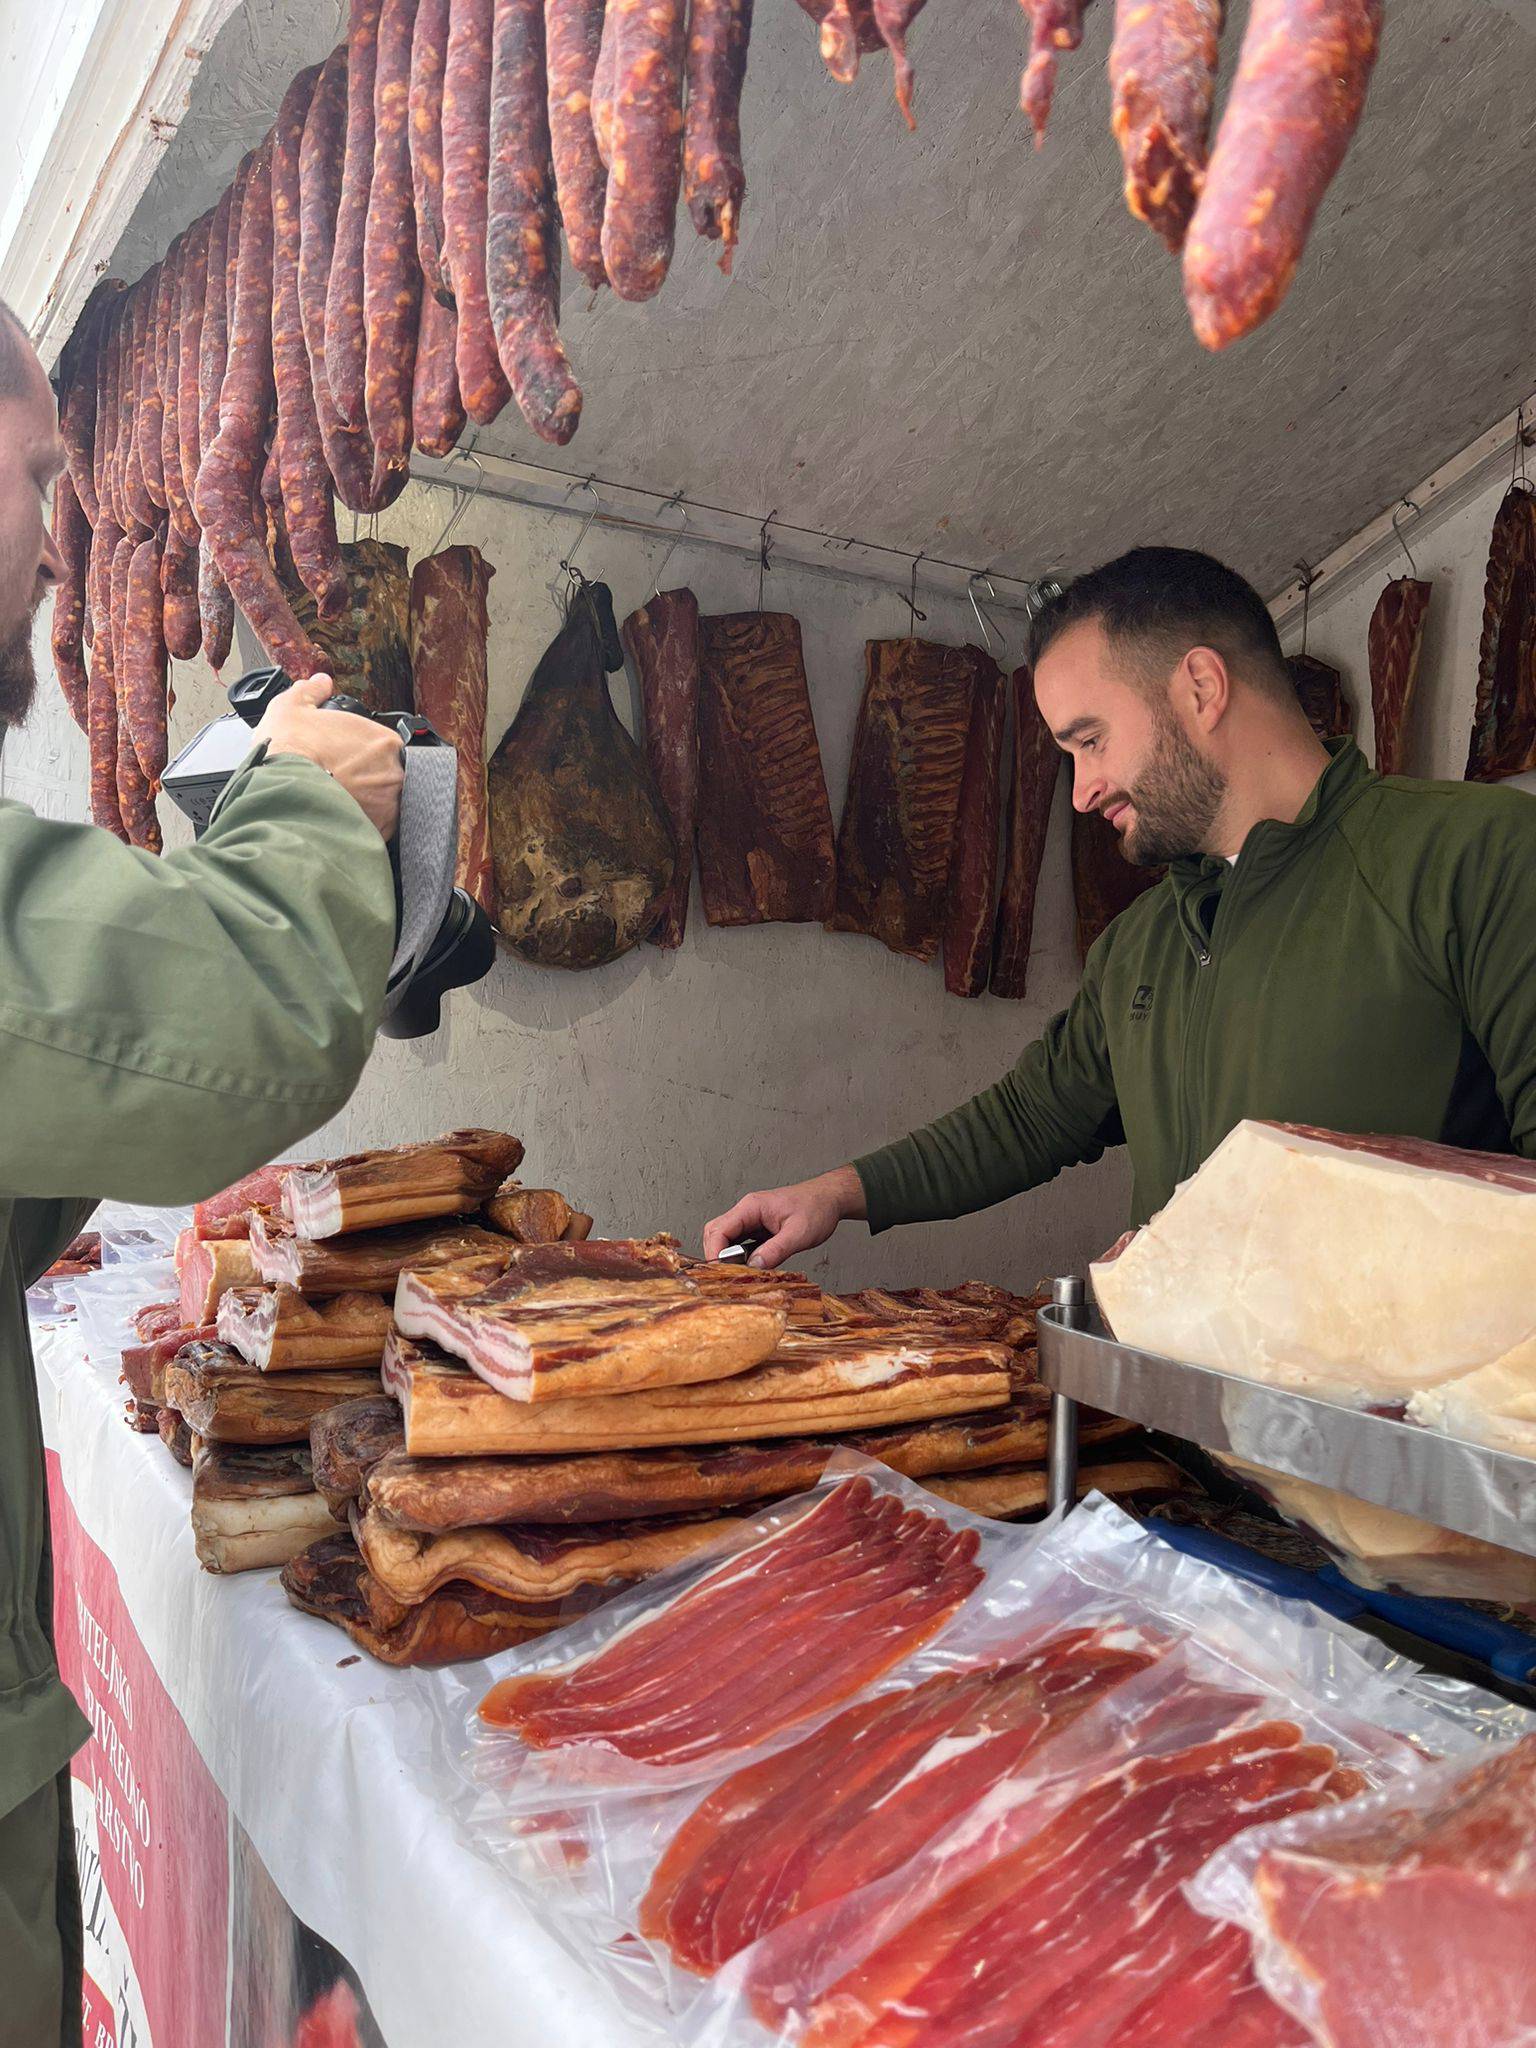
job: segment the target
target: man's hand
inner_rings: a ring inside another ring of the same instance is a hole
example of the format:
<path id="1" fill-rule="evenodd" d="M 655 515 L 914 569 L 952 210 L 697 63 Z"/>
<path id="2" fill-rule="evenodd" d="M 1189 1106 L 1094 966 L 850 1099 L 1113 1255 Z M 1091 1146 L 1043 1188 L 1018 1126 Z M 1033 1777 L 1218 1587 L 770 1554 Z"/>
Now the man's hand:
<path id="1" fill-rule="evenodd" d="M 853 1166 L 845 1166 L 798 1184 L 745 1195 L 727 1212 L 707 1224 L 702 1237 L 706 1259 L 714 1260 L 726 1246 L 751 1235 L 767 1239 L 748 1261 L 754 1268 L 773 1269 L 798 1253 L 825 1243 L 842 1220 L 862 1217 L 867 1213 L 863 1186 Z"/>
<path id="2" fill-rule="evenodd" d="M 253 736 L 255 742 L 267 741 L 270 754 L 294 754 L 310 759 L 326 771 L 352 796 L 387 841 L 397 828 L 404 771 L 402 746 L 396 735 L 362 717 L 337 711 L 319 712 L 335 688 L 330 676 L 319 674 L 298 682 L 271 703 Z"/>

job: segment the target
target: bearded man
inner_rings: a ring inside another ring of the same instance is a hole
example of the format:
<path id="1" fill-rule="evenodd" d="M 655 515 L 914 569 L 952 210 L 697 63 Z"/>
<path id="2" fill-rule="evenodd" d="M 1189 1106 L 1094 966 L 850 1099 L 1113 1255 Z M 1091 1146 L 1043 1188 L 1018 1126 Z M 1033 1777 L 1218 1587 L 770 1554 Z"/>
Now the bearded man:
<path id="1" fill-rule="evenodd" d="M 843 1219 L 864 1218 L 872 1229 L 971 1214 L 1126 1142 L 1135 1172 L 1130 1222 L 1144 1223 L 1243 1118 L 1275 1119 L 1536 1156 L 1536 799 L 1511 789 L 1378 778 L 1351 740 L 1320 742 L 1297 703 L 1270 615 L 1254 588 L 1211 557 L 1178 548 L 1140 548 L 1082 577 L 1035 617 L 1030 648 L 1039 711 L 1074 767 L 1073 804 L 1110 822 L 1130 862 L 1169 870 L 1110 925 L 1090 952 L 1079 993 L 1002 1080 L 920 1131 L 806 1182 L 746 1195 L 705 1229 L 707 1255 L 750 1235 L 765 1239 L 753 1262 L 767 1268 L 824 1241 Z"/>

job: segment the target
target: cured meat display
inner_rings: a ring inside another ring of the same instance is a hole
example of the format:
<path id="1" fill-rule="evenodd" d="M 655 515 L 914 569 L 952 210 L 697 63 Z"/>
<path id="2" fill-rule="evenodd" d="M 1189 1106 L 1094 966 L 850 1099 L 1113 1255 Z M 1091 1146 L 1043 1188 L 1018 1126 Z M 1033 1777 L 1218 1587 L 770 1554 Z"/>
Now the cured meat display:
<path id="1" fill-rule="evenodd" d="M 1006 703 L 1002 674 L 989 657 L 971 649 L 975 665 L 971 710 L 955 821 L 942 936 L 946 991 L 969 998 L 984 993 L 991 971 L 997 898 L 1001 766 Z"/>
<path id="2" fill-rule="evenodd" d="M 306 1440 L 313 1419 L 334 1403 L 378 1390 L 378 1373 L 364 1370 L 307 1371 L 272 1374 L 259 1371 L 222 1343 L 195 1340 L 182 1348 L 165 1370 L 166 1401 L 181 1413 L 194 1433 L 211 1442 L 256 1445 L 286 1445 Z"/>
<path id="3" fill-rule="evenodd" d="M 1345 156 L 1360 118 L 1380 42 L 1383 0 L 1252 0 L 1237 70 L 1184 249 L 1183 281 L 1196 336 L 1206 347 L 1218 351 L 1251 332 L 1275 311 L 1289 290 L 1320 203 Z"/>
<path id="4" fill-rule="evenodd" d="M 1477 690 L 1466 775 L 1468 780 L 1495 780 L 1536 767 L 1536 490 L 1520 481 L 1505 495 L 1495 519 L 1486 576 Z"/>
<path id="5" fill-rule="evenodd" d="M 393 1229 L 360 1231 L 339 1240 L 307 1241 L 257 1214 L 253 1218 L 247 1256 L 253 1269 L 238 1284 L 288 1285 L 311 1299 L 354 1293 L 390 1294 L 405 1266 L 421 1269 L 450 1265 L 478 1266 L 488 1277 L 505 1269 L 510 1249 L 506 1239 L 471 1222 L 409 1224 Z"/>
<path id="6" fill-rule="evenodd" d="M 684 1278 L 535 1280 L 515 1268 L 482 1288 L 450 1269 L 438 1273 L 403 1271 L 395 1298 L 395 1324 L 404 1336 L 429 1339 L 461 1359 L 489 1386 L 519 1402 L 539 1402 L 586 1395 L 610 1395 L 717 1380 L 750 1370 L 771 1356 L 786 1328 L 783 1312 L 749 1301 L 720 1303 L 707 1300 Z"/>
<path id="7" fill-rule="evenodd" d="M 309 1440 L 314 1480 L 336 1519 L 347 1524 L 352 1505 L 361 1500 L 366 1476 L 385 1459 L 403 1450 L 403 1429 L 398 1403 L 381 1392 L 342 1401 L 315 1418 L 310 1428 Z"/>
<path id="8" fill-rule="evenodd" d="M 371 711 L 408 711 L 414 709 L 409 627 L 410 579 L 405 548 L 373 539 L 344 543 L 340 551 L 347 576 L 348 603 L 335 617 L 321 616 L 306 591 L 293 594 L 296 612 L 322 654 L 324 670 L 334 678 L 338 690 L 357 698 Z"/>
<path id="9" fill-rule="evenodd" d="M 407 474 L 412 440 L 412 404 L 422 289 L 409 135 L 409 99 L 417 0 L 384 0 L 379 12 L 373 98 L 373 153 L 363 237 L 362 296 L 365 321 L 365 421 L 375 449 L 374 488 L 378 495 L 395 492 Z M 341 225 L 345 223 L 348 196 L 344 171 Z"/>
<path id="10" fill-rule="evenodd" d="M 607 283 L 601 244 L 607 173 L 593 130 L 592 92 L 605 12 L 605 0 L 546 0 L 545 18 L 548 76 L 548 114 L 558 209 L 572 262 L 587 284 L 597 290 Z"/>
<path id="11" fill-rule="evenodd" d="M 609 602 L 603 586 L 581 585 L 565 623 L 534 671 L 516 717 L 496 750 L 489 769 L 491 830 L 499 929 L 518 953 L 537 964 L 577 969 L 601 966 L 628 951 L 649 932 L 674 874 L 673 838 L 641 754 L 614 711 L 606 677 L 599 602 Z"/>
<path id="12" fill-rule="evenodd" d="M 672 874 L 651 938 L 654 944 L 671 949 L 681 945 L 685 930 L 692 876 L 699 791 L 698 712 L 700 662 L 698 602 L 691 590 L 682 589 L 657 594 L 624 621 L 621 637 L 639 680 L 644 716 L 644 742 L 647 763 L 671 830 L 675 851 Z"/>
<path id="13" fill-rule="evenodd" d="M 388 1300 L 371 1294 L 344 1294 L 312 1306 L 294 1288 L 279 1287 L 229 1289 L 219 1300 L 216 1320 L 219 1339 L 255 1368 L 271 1372 L 379 1366 L 392 1322 L 392 1311 Z"/>
<path id="14" fill-rule="evenodd" d="M 701 618 L 699 721 L 700 790 L 698 853 L 705 914 L 711 925 L 828 920 L 835 909 L 835 859 L 832 822 L 796 619 L 787 614 L 756 612 Z"/>
<path id="15" fill-rule="evenodd" d="M 1004 1407 L 1010 1396 L 1007 1349 L 951 1337 L 920 1342 L 888 1334 L 872 1339 L 817 1338 L 791 1332 L 768 1364 L 725 1380 L 612 1396 L 533 1403 L 510 1402 L 437 1346 L 394 1335 L 387 1344 L 382 1369 L 385 1388 L 401 1402 L 409 1454 L 420 1457 L 549 1454 L 839 1432 Z"/>
<path id="16" fill-rule="evenodd" d="M 1354 729 L 1354 714 L 1339 671 L 1315 657 L 1303 653 L 1287 657 L 1286 666 L 1303 709 L 1318 736 L 1324 740 L 1350 736 Z"/>
<path id="17" fill-rule="evenodd" d="M 251 1212 L 258 1210 L 273 1214 L 279 1208 L 282 1180 L 291 1169 L 291 1162 L 280 1162 L 259 1169 L 212 1197 L 195 1205 L 193 1213 L 193 1237 L 205 1240 L 249 1238 Z"/>
<path id="18" fill-rule="evenodd" d="M 729 1776 L 692 1812 L 664 1850 L 639 1908 L 637 1928 L 693 1973 L 711 1975 L 741 1950 L 802 1912 L 878 1881 L 1024 1769 L 1042 1745 L 1127 1678 L 1149 1667 L 1162 1646 L 1084 1628 L 1067 1632 L 1010 1661 L 935 1676 L 921 1684 L 860 1701 L 787 1750 Z"/>
<path id="19" fill-rule="evenodd" d="M 194 1454 L 191 1519 L 198 1560 L 209 1572 L 226 1573 L 282 1566 L 330 1530 L 329 1510 L 313 1485 L 308 1451 L 302 1447 L 258 1448 L 210 1444 Z"/>
<path id="20" fill-rule="evenodd" d="M 1154 229 L 1173 253 L 1180 250 L 1205 180 L 1209 126 L 1226 0 L 1116 0 L 1115 31 L 1109 66 L 1113 98 L 1113 127 L 1125 164 L 1125 194 L 1130 211 Z"/>
<path id="21" fill-rule="evenodd" d="M 1259 1718 L 1250 1702 L 1194 1685 L 1182 1711 L 1198 1733 L 1161 1752 L 1122 1763 L 1086 1786 L 1061 1812 L 1004 1847 L 909 1917 L 860 1963 L 814 1998 L 802 2039 L 816 2048 L 872 2048 L 899 2043 L 925 2048 L 962 2039 L 986 2016 L 979 2039 L 1062 2043 L 1102 2039 L 1161 1986 L 1178 1983 L 1190 1952 L 1201 1947 L 1208 1929 L 1179 1890 L 1210 1854 L 1242 1829 L 1328 1804 L 1355 1793 L 1362 1782 L 1325 1742 L 1309 1742 L 1295 1720 Z M 762 1985 L 755 2000 L 761 2013 L 772 2010 L 775 1990 Z"/>
<path id="22" fill-rule="evenodd" d="M 213 1319 L 220 1298 L 229 1288 L 254 1286 L 260 1278 L 248 1238 L 199 1239 L 194 1228 L 180 1234 L 175 1250 L 183 1323 L 196 1328 Z"/>
<path id="23" fill-rule="evenodd" d="M 1072 871 L 1079 957 L 1085 962 L 1094 943 L 1115 919 L 1140 896 L 1163 879 L 1164 869 L 1137 867 L 1127 859 L 1115 829 L 1097 812 L 1084 813 L 1074 809 L 1072 819 Z"/>
<path id="24" fill-rule="evenodd" d="M 1423 633 L 1432 585 L 1411 577 L 1390 581 L 1376 604 L 1369 626 L 1368 643 L 1376 748 L 1374 765 L 1378 773 L 1392 775 L 1403 773 L 1407 730 L 1422 649 Z"/>
<path id="25" fill-rule="evenodd" d="M 333 1534 L 314 1544 L 284 1567 L 281 1583 L 294 1606 L 341 1626 L 356 1644 L 383 1663 L 401 1667 L 431 1667 L 464 1660 L 477 1660 L 537 1639 L 571 1618 L 568 1602 L 519 1603 L 460 1584 L 448 1587 L 414 1607 L 389 1597 L 368 1572 L 349 1534 Z"/>
<path id="26" fill-rule="evenodd" d="M 590 1235 L 592 1219 L 576 1212 L 566 1198 L 556 1190 L 527 1188 L 510 1180 L 485 1204 L 481 1213 L 487 1225 L 522 1244 L 552 1244 L 567 1238 L 578 1242 Z"/>
<path id="27" fill-rule="evenodd" d="M 977 650 L 942 647 L 914 639 L 865 643 L 866 681 L 855 730 L 847 796 L 837 843 L 837 895 L 830 927 L 876 937 L 891 949 L 925 961 L 934 958 L 940 944 L 977 677 L 983 663 L 995 674 L 995 665 Z"/>
<path id="28" fill-rule="evenodd" d="M 710 1515 L 605 1524 L 593 1521 L 573 1529 L 471 1527 L 435 1535 L 403 1531 L 370 1512 L 352 1517 L 353 1533 L 366 1566 L 388 1593 L 414 1604 L 458 1581 L 518 1600 L 561 1600 L 586 1588 L 630 1583 L 691 1560 L 739 1523 L 728 1517 Z"/>
<path id="29" fill-rule="evenodd" d="M 477 548 L 457 545 L 418 562 L 412 572 L 410 592 L 410 644 L 416 709 L 457 752 L 458 854 L 454 880 L 490 914 L 494 906 L 485 747 L 488 676 L 488 588 L 494 570 Z"/>
<path id="30" fill-rule="evenodd" d="M 1536 2027 L 1536 1993 L 1528 1963 L 1536 1915 L 1531 1846 L 1536 1826 L 1536 1739 L 1528 1737 L 1469 1766 L 1447 1767 L 1354 1811 L 1338 1810 L 1267 1833 L 1256 1853 L 1243 1845 L 1242 1864 L 1252 1866 L 1244 1919 L 1254 1937 L 1264 1980 L 1307 2025 L 1306 2038 L 1357 2048 L 1509 2048 Z"/>
<path id="31" fill-rule="evenodd" d="M 755 1541 L 575 1664 L 500 1681 L 480 1703 L 480 1719 L 488 1729 L 511 1730 L 533 1749 L 592 1745 L 647 1765 L 687 1764 L 753 1746 L 845 1700 L 943 1627 L 983 1577 L 975 1531 L 958 1530 L 855 1477 L 830 1490 L 786 1526 Z M 783 1643 L 782 1655 L 766 1654 L 774 1639 Z"/>
<path id="32" fill-rule="evenodd" d="M 1000 997 L 1022 999 L 1026 993 L 1036 897 L 1046 837 L 1063 758 L 1035 704 L 1031 670 L 1021 666 L 1012 676 L 1013 723 L 1011 772 L 1008 797 L 1006 851 L 995 928 L 990 992 Z"/>
<path id="33" fill-rule="evenodd" d="M 469 419 L 481 426 L 495 421 L 511 395 L 499 358 L 488 293 L 486 247 L 487 243 L 494 0 L 451 0 L 442 103 L 444 263 L 457 311 L 457 369 L 462 398 Z"/>
<path id="34" fill-rule="evenodd" d="M 282 1178 L 280 1199 L 284 1214 L 299 1239 L 320 1240 L 350 1233 L 474 1211 L 521 1164 L 526 1148 L 514 1136 L 477 1127 L 451 1132 L 441 1138 L 293 1168 Z"/>
<path id="35" fill-rule="evenodd" d="M 1462 1151 L 1420 1140 L 1355 1137 L 1286 1125 L 1243 1121 L 1149 1224 L 1091 1270 L 1099 1305 L 1122 1343 L 1350 1404 L 1403 1404 L 1472 1387 L 1476 1375 L 1519 1360 L 1536 1332 L 1536 1296 L 1531 1259 L 1536 1240 L 1536 1162 Z M 1350 1312 L 1361 1301 L 1390 1305 L 1390 1313 Z M 1497 1439 L 1494 1408 L 1488 1407 L 1483 1426 Z"/>

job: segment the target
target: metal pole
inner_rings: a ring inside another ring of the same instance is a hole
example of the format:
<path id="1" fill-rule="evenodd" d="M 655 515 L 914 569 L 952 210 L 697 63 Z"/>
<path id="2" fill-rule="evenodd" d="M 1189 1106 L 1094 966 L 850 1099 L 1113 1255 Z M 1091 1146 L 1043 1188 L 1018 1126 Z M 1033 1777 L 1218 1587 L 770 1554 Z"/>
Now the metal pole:
<path id="1" fill-rule="evenodd" d="M 1053 1392 L 1051 1403 L 1048 1460 L 1048 1505 L 1052 1512 L 1069 1507 L 1075 1502 L 1078 1465 L 1078 1406 L 1072 1398 Z M 1086 1300 L 1084 1279 L 1075 1275 L 1056 1278 L 1053 1282 L 1053 1304 L 1065 1312 L 1063 1320 L 1074 1324 L 1081 1320 Z"/>

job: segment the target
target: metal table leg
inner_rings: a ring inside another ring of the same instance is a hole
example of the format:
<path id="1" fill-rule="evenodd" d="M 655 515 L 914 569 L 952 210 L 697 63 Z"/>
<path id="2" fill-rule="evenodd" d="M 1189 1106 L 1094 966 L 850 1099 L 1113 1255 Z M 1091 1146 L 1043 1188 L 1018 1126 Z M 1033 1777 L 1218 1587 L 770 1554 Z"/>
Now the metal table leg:
<path id="1" fill-rule="evenodd" d="M 1052 1395 L 1049 1426 L 1048 1469 L 1048 1506 L 1052 1512 L 1069 1507 L 1075 1502 L 1078 1466 L 1079 1432 L 1078 1403 L 1070 1397 L 1057 1393 Z M 1055 1305 L 1067 1311 L 1084 1309 L 1085 1303 L 1085 1283 L 1079 1275 L 1056 1278 L 1053 1283 L 1053 1300 Z"/>

